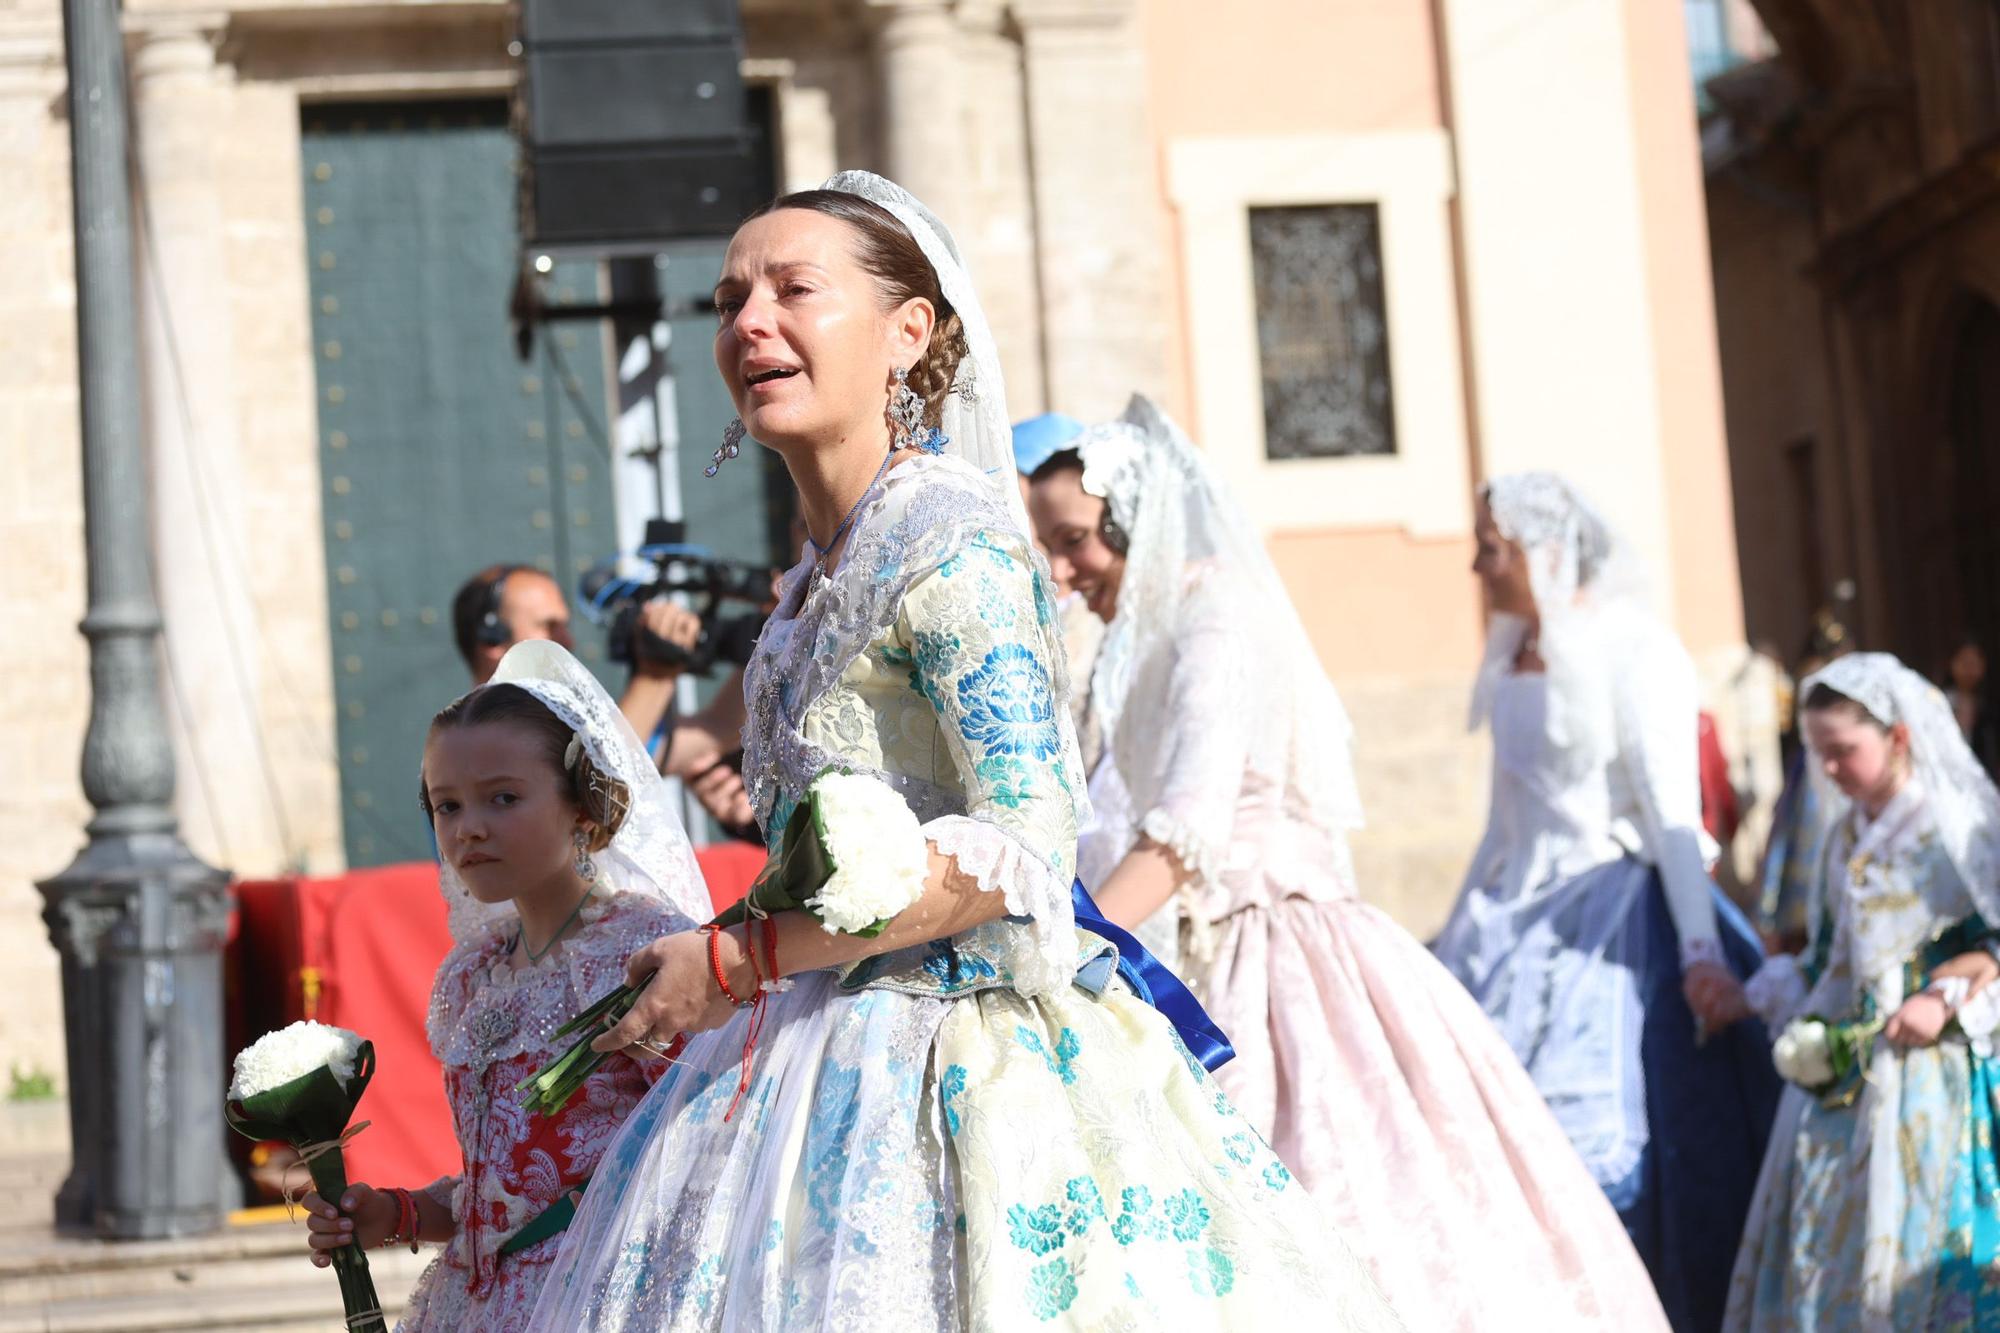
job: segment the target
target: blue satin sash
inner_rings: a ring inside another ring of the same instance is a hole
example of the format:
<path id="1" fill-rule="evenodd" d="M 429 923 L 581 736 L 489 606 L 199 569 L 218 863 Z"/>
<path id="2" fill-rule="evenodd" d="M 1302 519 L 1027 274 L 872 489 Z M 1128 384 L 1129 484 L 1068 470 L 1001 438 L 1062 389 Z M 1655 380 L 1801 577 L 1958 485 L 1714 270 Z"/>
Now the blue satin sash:
<path id="1" fill-rule="evenodd" d="M 1211 1072 L 1235 1057 L 1233 1046 L 1181 980 L 1126 931 L 1106 919 L 1078 879 L 1071 888 L 1076 925 L 1110 942 L 1118 953 L 1118 971 L 1141 998 L 1169 1020 L 1190 1052 Z"/>

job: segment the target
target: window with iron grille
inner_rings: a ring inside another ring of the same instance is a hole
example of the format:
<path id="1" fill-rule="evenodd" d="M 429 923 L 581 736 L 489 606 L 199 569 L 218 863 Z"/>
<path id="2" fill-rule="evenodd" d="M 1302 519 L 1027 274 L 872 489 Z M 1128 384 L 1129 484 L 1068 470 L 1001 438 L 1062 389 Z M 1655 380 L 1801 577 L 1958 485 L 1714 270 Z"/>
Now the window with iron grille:
<path id="1" fill-rule="evenodd" d="M 1373 203 L 1250 208 L 1249 219 L 1267 455 L 1272 460 L 1394 454 L 1396 449 L 1378 208 Z"/>

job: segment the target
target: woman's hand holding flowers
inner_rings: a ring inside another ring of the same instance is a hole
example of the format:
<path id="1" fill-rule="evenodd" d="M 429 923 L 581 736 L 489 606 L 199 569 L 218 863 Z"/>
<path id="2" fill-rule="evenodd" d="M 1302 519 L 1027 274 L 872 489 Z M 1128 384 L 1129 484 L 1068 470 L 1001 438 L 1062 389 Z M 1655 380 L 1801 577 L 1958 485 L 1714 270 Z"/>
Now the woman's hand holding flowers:
<path id="1" fill-rule="evenodd" d="M 720 1027 L 733 1015 L 736 1007 L 718 986 L 711 967 L 709 938 L 705 932 L 685 931 L 663 937 L 635 952 L 628 961 L 628 981 L 636 986 L 652 975 L 625 1016 L 610 1030 L 592 1041 L 592 1050 L 607 1052 L 630 1048 L 643 1041 L 664 1046 L 677 1035 L 687 1035 Z M 740 932 L 722 930 L 715 949 L 732 993 L 746 998 L 756 991 L 756 979 Z M 642 1058 L 648 1053 L 642 1048 L 631 1053 Z"/>

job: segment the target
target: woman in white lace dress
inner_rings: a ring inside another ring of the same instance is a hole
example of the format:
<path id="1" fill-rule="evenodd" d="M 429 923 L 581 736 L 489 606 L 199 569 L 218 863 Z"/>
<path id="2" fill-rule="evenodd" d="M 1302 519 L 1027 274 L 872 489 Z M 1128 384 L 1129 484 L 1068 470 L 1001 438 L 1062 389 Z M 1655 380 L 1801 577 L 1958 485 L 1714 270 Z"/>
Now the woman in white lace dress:
<path id="1" fill-rule="evenodd" d="M 1665 1329 L 1643 1266 L 1518 1062 L 1468 996 L 1413 937 L 1357 896 L 1346 832 L 1360 824 L 1348 718 L 1253 527 L 1185 435 L 1141 396 L 1120 421 L 1091 427 L 1034 473 L 1029 504 L 1053 565 L 1108 623 L 1091 686 L 1108 747 L 1091 786 L 1097 822 L 1082 853 L 1087 884 L 1107 916 L 1147 941 L 1179 939 L 1182 965 L 1238 1052 L 1216 1077 L 1323 1205 L 1410 1326 L 1435 1331 Z"/>
<path id="2" fill-rule="evenodd" d="M 1476 565 L 1493 612 L 1474 698 L 1474 725 L 1490 724 L 1494 751 L 1490 819 L 1454 913 L 1434 948 L 1505 1034 L 1644 1256 L 1672 1324 L 1683 1333 L 1719 1326 L 1733 1256 L 1778 1093 L 1760 1023 L 1735 1024 L 1717 998 L 1761 959 L 1754 933 L 1706 875 L 1698 780 L 1696 678 L 1691 660 L 1672 633 L 1645 609 L 1632 554 L 1565 479 L 1543 472 L 1498 477 L 1481 491 Z"/>
<path id="3" fill-rule="evenodd" d="M 763 828 L 780 830 L 810 781 L 831 766 L 884 777 L 917 811 L 932 851 L 928 890 L 872 940 L 831 934 L 798 912 L 775 918 L 776 968 L 792 985 L 763 1002 L 760 1030 L 724 996 L 750 994 L 755 975 L 739 934 L 669 936 L 637 954 L 631 971 L 656 974 L 627 1019 L 600 1044 L 692 1036 L 604 1158 L 536 1313 L 536 1329 L 874 1329 L 1395 1327 L 1394 1316 L 1298 1184 L 1156 1012 L 1126 988 L 1101 942 L 1075 929 L 1071 891 L 1080 779 L 1048 578 L 1029 541 L 1012 470 L 1003 392 L 991 338 L 945 228 L 902 189 L 866 173 L 842 173 L 821 190 L 785 197 L 743 225 L 731 242 L 718 291 L 717 361 L 750 436 L 781 454 L 799 488 L 810 548 L 787 579 L 747 676 L 746 778 Z"/>

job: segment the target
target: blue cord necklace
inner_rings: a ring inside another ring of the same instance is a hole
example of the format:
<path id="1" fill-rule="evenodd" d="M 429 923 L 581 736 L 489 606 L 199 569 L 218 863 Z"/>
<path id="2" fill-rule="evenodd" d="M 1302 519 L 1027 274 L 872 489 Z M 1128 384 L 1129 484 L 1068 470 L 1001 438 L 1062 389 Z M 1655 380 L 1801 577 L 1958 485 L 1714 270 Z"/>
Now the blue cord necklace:
<path id="1" fill-rule="evenodd" d="M 825 565 L 828 555 L 839 543 L 858 513 L 862 503 L 880 481 L 898 449 L 892 444 L 873 479 L 854 503 L 827 543 L 821 544 L 808 533 L 808 542 L 816 554 L 814 574 L 816 580 L 826 577 Z"/>

